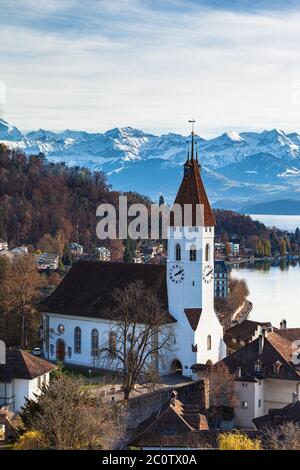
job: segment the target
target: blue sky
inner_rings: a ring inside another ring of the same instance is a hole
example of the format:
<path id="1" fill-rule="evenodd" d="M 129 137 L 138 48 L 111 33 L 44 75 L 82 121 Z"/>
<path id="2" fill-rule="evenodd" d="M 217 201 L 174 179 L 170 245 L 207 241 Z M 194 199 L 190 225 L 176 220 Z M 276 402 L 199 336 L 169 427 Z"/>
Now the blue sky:
<path id="1" fill-rule="evenodd" d="M 129 125 L 159 133 L 171 131 L 186 132 L 188 128 L 187 120 L 194 116 L 197 122 L 197 132 L 206 137 L 228 130 L 260 129 L 277 127 L 289 130 L 299 130 L 300 94 L 300 6 L 298 1 L 281 1 L 161 0 L 41 0 L 0 0 L 0 78 L 6 89 L 6 100 L 0 106 L 0 116 L 23 129 L 45 128 L 56 130 L 68 128 L 102 131 L 112 127 Z"/>

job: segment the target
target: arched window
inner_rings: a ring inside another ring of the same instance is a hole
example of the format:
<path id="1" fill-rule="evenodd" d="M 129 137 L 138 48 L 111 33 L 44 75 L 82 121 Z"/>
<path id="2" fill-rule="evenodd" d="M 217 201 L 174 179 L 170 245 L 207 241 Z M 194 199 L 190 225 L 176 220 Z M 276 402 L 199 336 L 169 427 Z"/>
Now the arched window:
<path id="1" fill-rule="evenodd" d="M 175 255 L 176 261 L 181 261 L 181 248 L 179 243 L 177 243 L 175 249 Z"/>
<path id="2" fill-rule="evenodd" d="M 196 262 L 197 254 L 195 245 L 191 245 L 190 252 L 190 261 L 194 262 L 195 260 Z"/>
<path id="3" fill-rule="evenodd" d="M 79 327 L 75 327 L 74 332 L 74 353 L 81 353 L 81 328 Z"/>
<path id="4" fill-rule="evenodd" d="M 91 333 L 91 355 L 93 356 L 97 356 L 99 351 L 99 333 L 97 329 L 93 329 Z"/>
<path id="5" fill-rule="evenodd" d="M 116 333 L 113 331 L 112 330 L 109 334 L 109 349 L 111 354 L 114 355 L 116 352 Z"/>
<path id="6" fill-rule="evenodd" d="M 207 340 L 207 350 L 211 350 L 211 335 L 208 335 Z"/>
<path id="7" fill-rule="evenodd" d="M 205 261 L 210 261 L 210 245 L 208 242 L 205 247 Z"/>

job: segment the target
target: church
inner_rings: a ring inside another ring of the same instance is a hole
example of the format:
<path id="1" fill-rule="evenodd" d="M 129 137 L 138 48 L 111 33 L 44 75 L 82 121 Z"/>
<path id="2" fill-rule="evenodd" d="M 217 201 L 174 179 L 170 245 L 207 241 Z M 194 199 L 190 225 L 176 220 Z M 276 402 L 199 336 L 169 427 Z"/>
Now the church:
<path id="1" fill-rule="evenodd" d="M 146 287 L 154 291 L 164 308 L 163 325 L 173 329 L 174 340 L 166 361 L 158 365 L 158 371 L 162 376 L 179 370 L 183 376 L 194 378 L 192 366 L 217 362 L 225 357 L 226 349 L 223 339 L 223 329 L 214 310 L 214 235 L 215 219 L 201 177 L 201 170 L 192 130 L 191 147 L 183 169 L 183 178 L 174 202 L 182 207 L 182 221 L 170 217 L 170 225 L 168 229 L 168 257 L 165 265 L 136 264 L 90 261 L 77 261 L 51 296 L 46 299 L 43 310 L 43 342 L 45 358 L 93 368 L 95 359 L 93 352 L 111 341 L 112 328 L 116 321 L 110 308 L 112 290 L 116 288 L 123 289 L 130 283 L 137 280 L 142 280 Z M 185 224 L 186 219 L 183 214 L 188 206 L 192 209 L 188 227 Z M 197 215 L 197 209 L 200 205 L 202 215 L 200 224 Z"/>

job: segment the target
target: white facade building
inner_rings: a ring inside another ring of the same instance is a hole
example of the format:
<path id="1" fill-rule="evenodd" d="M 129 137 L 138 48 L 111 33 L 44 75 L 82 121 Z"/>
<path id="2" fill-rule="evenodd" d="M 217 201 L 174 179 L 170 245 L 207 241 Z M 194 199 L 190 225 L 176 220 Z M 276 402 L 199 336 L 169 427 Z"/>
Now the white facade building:
<path id="1" fill-rule="evenodd" d="M 300 392 L 300 369 L 298 363 L 296 344 L 300 345 L 300 328 L 293 329 L 275 330 L 269 327 L 245 346 L 226 357 L 223 361 L 235 376 L 234 388 L 235 404 L 235 425 L 246 428 L 256 428 L 252 420 L 268 413 L 270 409 L 279 409 L 291 403 L 294 395 Z"/>
<path id="2" fill-rule="evenodd" d="M 50 372 L 55 369 L 55 366 L 47 361 L 34 356 L 27 352 L 15 349 L 7 350 L 3 341 L 0 341 L 0 406 L 17 413 L 25 403 L 25 398 L 35 400 L 37 395 L 41 394 L 41 385 L 48 385 Z"/>

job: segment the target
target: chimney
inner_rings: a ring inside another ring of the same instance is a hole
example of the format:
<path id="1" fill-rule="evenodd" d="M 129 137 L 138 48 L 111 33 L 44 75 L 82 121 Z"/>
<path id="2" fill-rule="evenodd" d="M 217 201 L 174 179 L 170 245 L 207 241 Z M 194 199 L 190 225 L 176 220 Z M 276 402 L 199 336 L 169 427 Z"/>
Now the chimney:
<path id="1" fill-rule="evenodd" d="M 298 394 L 297 392 L 293 392 L 292 395 L 292 403 L 294 404 L 298 402 L 299 398 Z"/>
<path id="2" fill-rule="evenodd" d="M 287 328 L 287 323 L 285 319 L 281 319 L 283 320 L 280 322 L 280 329 L 282 330 Z"/>
<path id="3" fill-rule="evenodd" d="M 172 390 L 171 395 L 171 402 L 174 406 L 176 403 L 178 392 L 176 390 Z"/>
<path id="4" fill-rule="evenodd" d="M 0 365 L 5 365 L 6 363 L 6 346 L 4 341 L 0 340 Z"/>

